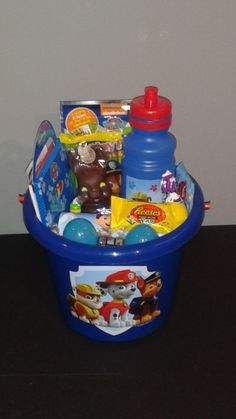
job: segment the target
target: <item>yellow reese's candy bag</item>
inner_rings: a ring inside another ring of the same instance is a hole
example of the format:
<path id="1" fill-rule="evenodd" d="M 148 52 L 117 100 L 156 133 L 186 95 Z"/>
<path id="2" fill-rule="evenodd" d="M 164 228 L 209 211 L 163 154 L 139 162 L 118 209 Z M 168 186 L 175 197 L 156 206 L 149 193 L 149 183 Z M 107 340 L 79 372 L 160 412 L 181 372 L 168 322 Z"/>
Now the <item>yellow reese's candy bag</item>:
<path id="1" fill-rule="evenodd" d="M 172 231 L 178 227 L 187 219 L 188 213 L 186 207 L 180 203 L 151 203 L 129 200 L 120 197 L 112 196 L 111 199 L 111 229 L 116 230 L 123 229 L 128 231 L 137 225 L 143 223 L 148 224 L 156 230 L 156 232 L 162 235 Z"/>

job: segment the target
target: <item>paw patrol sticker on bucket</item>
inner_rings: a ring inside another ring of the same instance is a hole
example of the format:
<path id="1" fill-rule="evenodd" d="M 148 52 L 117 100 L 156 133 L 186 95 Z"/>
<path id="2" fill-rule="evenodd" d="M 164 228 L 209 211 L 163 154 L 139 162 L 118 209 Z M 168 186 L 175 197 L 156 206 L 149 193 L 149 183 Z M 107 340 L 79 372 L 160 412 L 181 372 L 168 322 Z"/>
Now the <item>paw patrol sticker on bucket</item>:
<path id="1" fill-rule="evenodd" d="M 120 266 L 82 266 L 76 271 L 70 271 L 71 293 L 67 295 L 68 309 L 72 315 L 79 320 L 95 326 L 104 332 L 114 336 L 125 332 L 131 328 L 151 321 L 155 318 L 161 315 L 161 292 L 162 284 L 161 273 L 157 271 L 151 272 L 144 266 L 134 266 L 130 267 Z M 159 301 L 159 292 L 160 294 L 160 304 Z"/>

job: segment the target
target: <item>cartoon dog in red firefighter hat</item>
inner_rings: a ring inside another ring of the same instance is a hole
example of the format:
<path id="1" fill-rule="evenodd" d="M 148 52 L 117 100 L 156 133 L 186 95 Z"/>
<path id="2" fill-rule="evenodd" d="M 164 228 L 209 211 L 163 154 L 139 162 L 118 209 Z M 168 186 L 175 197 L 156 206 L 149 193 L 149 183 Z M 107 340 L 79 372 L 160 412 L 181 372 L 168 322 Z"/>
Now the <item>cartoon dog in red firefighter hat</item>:
<path id="1" fill-rule="evenodd" d="M 130 297 L 134 294 L 137 288 L 137 284 L 138 278 L 135 272 L 129 269 L 119 271 L 111 274 L 106 277 L 105 281 L 98 281 L 97 283 L 101 289 L 105 291 L 112 297 L 112 301 L 104 302 L 102 308 L 99 310 L 101 315 L 110 327 L 120 327 L 131 326 L 136 323 L 131 319 L 133 318 L 128 319 L 129 304 L 125 300 Z"/>

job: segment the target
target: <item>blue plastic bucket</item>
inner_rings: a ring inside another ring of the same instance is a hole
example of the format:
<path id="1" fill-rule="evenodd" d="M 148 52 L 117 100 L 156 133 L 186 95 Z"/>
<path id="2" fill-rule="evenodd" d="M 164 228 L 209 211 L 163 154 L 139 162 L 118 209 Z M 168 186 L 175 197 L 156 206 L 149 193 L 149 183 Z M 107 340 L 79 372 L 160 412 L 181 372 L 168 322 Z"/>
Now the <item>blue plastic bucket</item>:
<path id="1" fill-rule="evenodd" d="M 32 236 L 46 251 L 49 267 L 61 310 L 68 325 L 77 332 L 92 339 L 113 342 L 133 340 L 144 337 L 160 327 L 164 323 L 170 312 L 180 271 L 184 246 L 198 231 L 202 223 L 204 215 L 204 206 L 203 195 L 198 185 L 194 180 L 195 187 L 194 203 L 189 217 L 182 225 L 172 232 L 160 238 L 142 244 L 116 247 L 112 246 L 94 246 L 76 243 L 55 234 L 42 224 L 36 217 L 29 194 L 26 194 L 23 206 L 23 214 L 25 226 Z"/>

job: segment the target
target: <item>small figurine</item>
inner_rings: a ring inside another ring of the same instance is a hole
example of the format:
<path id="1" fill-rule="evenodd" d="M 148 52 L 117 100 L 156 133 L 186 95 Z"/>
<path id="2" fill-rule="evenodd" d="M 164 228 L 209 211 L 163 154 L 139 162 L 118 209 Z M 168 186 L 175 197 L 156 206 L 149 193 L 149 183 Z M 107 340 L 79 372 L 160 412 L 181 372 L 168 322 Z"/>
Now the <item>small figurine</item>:
<path id="1" fill-rule="evenodd" d="M 167 194 L 170 193 L 177 191 L 176 190 L 177 185 L 176 180 L 172 173 L 168 170 L 162 175 L 161 186 L 161 190 L 162 192 Z"/>
<path id="2" fill-rule="evenodd" d="M 80 143 L 76 148 L 69 151 L 69 163 L 77 179 L 78 185 L 78 199 L 81 203 L 81 212 L 93 213 L 100 208 L 110 208 L 111 187 L 106 176 L 107 162 L 104 151 L 97 145 L 85 143 Z"/>

